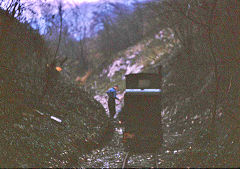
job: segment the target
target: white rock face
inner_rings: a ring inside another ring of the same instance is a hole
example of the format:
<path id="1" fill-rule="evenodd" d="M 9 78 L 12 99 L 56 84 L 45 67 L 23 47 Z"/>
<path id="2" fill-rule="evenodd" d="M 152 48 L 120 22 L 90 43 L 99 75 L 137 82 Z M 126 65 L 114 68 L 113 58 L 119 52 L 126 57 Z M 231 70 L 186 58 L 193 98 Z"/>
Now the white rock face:
<path id="1" fill-rule="evenodd" d="M 94 99 L 100 102 L 103 106 L 108 116 L 109 116 L 108 103 L 108 98 L 107 94 L 102 94 L 104 95 L 96 95 L 95 94 Z M 121 102 L 117 100 L 116 101 L 116 113 L 114 118 L 117 118 L 120 111 L 121 111 L 123 103 L 123 101 Z M 121 92 L 123 93 L 117 93 L 117 97 L 120 99 L 121 98 L 123 98 L 125 92 Z"/>
<path id="2" fill-rule="evenodd" d="M 130 66 L 129 64 L 128 67 L 127 67 L 125 75 L 127 75 L 133 73 L 137 73 L 141 72 L 141 71 L 144 66 L 142 65 L 134 64 Z"/>
<path id="3" fill-rule="evenodd" d="M 107 76 L 107 77 L 112 78 L 115 74 L 117 72 L 123 69 L 124 70 L 126 70 L 126 63 L 124 58 L 120 58 L 120 59 L 115 60 L 112 65 L 110 65 L 108 72 L 109 70 L 109 72 Z"/>
<path id="4" fill-rule="evenodd" d="M 132 54 L 134 55 L 127 56 L 128 59 L 132 59 L 136 57 L 136 55 Z"/>
<path id="5" fill-rule="evenodd" d="M 114 75 L 118 72 L 122 70 L 125 70 L 125 74 L 122 74 L 122 78 L 124 81 L 125 77 L 123 76 L 133 73 L 137 73 L 141 72 L 142 68 L 144 67 L 143 65 L 136 62 L 134 64 L 129 58 L 125 58 L 121 57 L 121 58 L 115 60 L 112 65 L 110 65 L 107 71 L 108 72 L 107 77 L 110 78 L 110 81 L 113 81 Z M 103 75 L 106 71 L 107 70 L 105 70 L 104 70 L 101 75 L 102 77 Z M 135 58 L 136 55 L 131 55 L 131 58 Z"/>
<path id="6" fill-rule="evenodd" d="M 105 95 L 95 95 L 94 98 L 96 100 L 102 104 L 107 114 L 109 115 L 108 105 L 107 100 L 108 97 L 107 94 L 103 94 Z"/>
<path id="7" fill-rule="evenodd" d="M 154 40 L 154 38 L 140 43 L 139 43 L 134 46 L 130 47 L 110 64 L 107 68 L 103 69 L 100 75 L 100 77 L 104 79 L 106 78 L 110 80 L 110 82 L 115 82 L 122 86 L 123 83 L 125 83 L 125 75 L 139 73 L 143 71 L 144 65 L 153 65 L 157 62 L 153 59 L 150 63 L 148 56 L 145 56 L 146 52 L 144 54 L 144 50 L 150 46 L 151 48 L 151 44 Z M 107 97 L 106 93 L 97 94 L 94 98 L 102 104 L 106 111 L 109 116 L 108 104 L 107 99 L 108 101 L 108 95 Z M 162 41 L 167 38 L 169 38 L 169 31 L 163 30 L 161 30 L 157 35 L 156 33 L 155 39 L 161 40 Z M 116 112 L 115 119 L 120 111 L 123 104 L 116 100 Z M 166 53 L 166 51 L 164 50 L 159 50 L 156 54 L 155 59 L 159 59 L 162 55 Z M 124 93 L 118 93 L 116 96 L 120 98 L 123 97 Z M 106 90 L 105 93 L 109 89 L 102 89 L 101 87 L 101 90 Z M 95 88 L 97 88 L 97 86 L 95 83 Z M 105 91 L 100 91 L 103 92 Z"/>

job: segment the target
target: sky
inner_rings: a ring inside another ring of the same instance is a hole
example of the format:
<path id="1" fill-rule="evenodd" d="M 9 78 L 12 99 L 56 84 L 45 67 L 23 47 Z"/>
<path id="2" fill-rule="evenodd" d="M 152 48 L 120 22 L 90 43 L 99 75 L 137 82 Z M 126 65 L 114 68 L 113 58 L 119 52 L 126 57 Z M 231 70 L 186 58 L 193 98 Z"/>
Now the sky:
<path id="1" fill-rule="evenodd" d="M 90 3 L 93 2 L 97 2 L 101 0 L 63 0 L 71 3 L 81 3 L 86 2 Z M 49 0 L 51 1 L 53 0 Z"/>
<path id="2" fill-rule="evenodd" d="M 82 10 L 83 11 L 87 11 L 84 13 L 89 13 L 85 16 L 90 16 L 85 18 L 85 19 L 89 20 L 88 26 L 90 24 L 91 20 L 90 18 L 92 10 L 96 10 L 95 9 L 88 5 L 85 5 L 82 3 L 93 3 L 94 6 L 94 3 L 109 2 L 115 2 L 124 3 L 125 5 L 129 5 L 133 2 L 140 1 L 145 1 L 143 0 L 19 0 L 27 6 L 29 5 L 30 9 L 31 9 L 37 13 L 33 16 L 31 12 L 29 11 L 25 11 L 24 15 L 28 21 L 32 19 L 32 18 L 36 18 L 41 25 L 44 25 L 44 21 L 41 18 L 42 15 L 40 9 L 42 5 L 41 6 L 41 2 L 47 2 L 55 6 L 56 9 L 58 2 L 61 1 L 63 2 L 63 10 L 71 9 L 72 8 L 76 5 L 80 5 L 80 6 L 84 5 Z M 3 7 L 8 5 L 11 0 L 4 0 L 2 5 L 1 6 Z M 52 13 L 56 13 L 56 10 L 55 12 Z M 35 26 L 33 25 L 32 25 L 33 27 Z M 5 5 L 4 4 L 5 2 Z M 29 12 L 31 13 L 28 13 Z"/>
<path id="3" fill-rule="evenodd" d="M 59 1 L 63 1 L 64 4 L 69 4 L 71 5 L 85 3 L 91 3 L 102 2 L 106 1 L 111 2 L 120 2 L 126 4 L 128 4 L 134 1 L 137 1 L 135 0 L 40 0 L 42 1 L 51 2 L 49 3 L 55 4 Z M 21 0 L 21 2 L 28 4 L 33 3 L 39 2 L 39 0 Z M 7 1 L 3 1 L 3 4 L 7 4 L 12 0 L 5 0 Z"/>
<path id="4" fill-rule="evenodd" d="M 36 17 L 40 18 L 41 16 L 42 15 L 38 13 L 41 11 L 39 11 L 41 4 L 41 2 L 47 2 L 55 6 L 57 6 L 58 2 L 61 1 L 63 2 L 63 7 L 64 11 L 66 9 L 72 8 L 76 5 L 80 5 L 84 3 L 93 3 L 108 2 L 118 2 L 123 3 L 127 5 L 130 5 L 132 1 L 137 1 L 137 0 L 20 0 L 20 2 L 25 4 L 27 6 L 34 10 L 37 14 Z M 6 8 L 12 0 L 3 0 L 1 6 L 3 9 L 7 9 Z M 142 1 L 143 0 L 139 0 L 138 1 Z M 28 15 L 27 13 L 26 15 Z M 27 17 L 28 19 L 28 16 Z"/>
<path id="5" fill-rule="evenodd" d="M 126 4 L 129 4 L 134 1 L 137 1 L 137 0 L 62 0 L 65 4 L 69 4 L 71 5 L 75 4 L 88 3 L 104 2 L 106 1 L 111 2 L 118 2 Z M 59 0 L 46 0 L 49 2 L 56 2 Z M 139 0 L 138 1 L 142 1 L 143 0 Z"/>
<path id="6" fill-rule="evenodd" d="M 62 0 L 64 3 L 69 4 L 74 4 L 89 3 L 102 2 L 106 1 L 111 2 L 119 2 L 127 4 L 135 0 Z M 46 0 L 46 2 L 55 3 L 59 1 L 60 0 Z M 26 2 L 35 2 L 39 0 L 20 0 L 23 2 L 25 1 Z"/>
<path id="7" fill-rule="evenodd" d="M 106 0 L 63 0 L 63 1 L 71 3 L 82 3 L 87 2 L 85 3 L 97 2 L 106 1 Z M 108 0 L 107 1 L 116 2 L 123 2 L 121 3 L 126 2 L 129 0 Z M 55 0 L 48 0 L 46 1 L 52 2 L 53 1 L 57 1 Z"/>

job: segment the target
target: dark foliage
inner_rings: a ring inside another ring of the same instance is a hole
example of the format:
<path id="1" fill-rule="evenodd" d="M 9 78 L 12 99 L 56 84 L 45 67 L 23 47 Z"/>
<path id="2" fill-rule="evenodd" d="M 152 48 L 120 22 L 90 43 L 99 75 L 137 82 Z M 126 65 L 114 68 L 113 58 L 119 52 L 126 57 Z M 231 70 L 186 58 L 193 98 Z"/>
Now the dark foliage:
<path id="1" fill-rule="evenodd" d="M 1 130 L 1 137 L 0 150 L 1 148 L 0 163 L 0 167 L 47 167 L 51 166 L 56 167 L 71 167 L 79 165 L 78 156 L 83 153 L 87 153 L 93 149 L 103 146 L 111 139 L 113 132 L 113 126 L 108 122 L 107 117 L 102 106 L 93 99 L 91 95 L 82 89 L 63 78 L 60 72 L 56 71 L 55 67 L 59 65 L 58 61 L 50 59 L 52 55 L 46 45 L 42 37 L 27 24 L 21 24 L 16 19 L 6 16 L 4 11 L 1 11 L 0 18 L 0 53 L 0 113 L 1 119 L 0 124 Z M 52 119 L 53 115 L 63 121 L 60 123 Z"/>
<path id="2" fill-rule="evenodd" d="M 179 41 L 178 46 L 179 46 L 171 56 L 166 56 L 163 62 L 167 64 L 164 69 L 166 75 L 166 82 L 164 88 L 164 106 L 167 111 L 174 112 L 172 118 L 177 120 L 176 123 L 181 123 L 186 116 L 188 123 L 194 129 L 191 133 L 195 130 L 196 145 L 203 150 L 208 152 L 208 158 L 204 153 L 196 154 L 195 161 L 192 156 L 188 158 L 188 166 L 210 166 L 214 167 L 225 166 L 233 166 L 238 167 L 239 161 L 235 160 L 239 154 L 237 150 L 239 146 L 239 122 L 240 118 L 239 113 L 239 92 L 240 87 L 238 75 L 239 73 L 239 56 L 237 53 L 239 46 L 239 37 L 235 34 L 239 34 L 240 26 L 236 21 L 240 19 L 239 6 L 239 1 L 203 1 L 160 1 L 150 5 L 150 9 L 154 10 L 160 19 L 162 24 L 170 27 L 174 32 L 176 37 Z M 200 116 L 202 120 L 202 125 L 198 126 L 193 118 Z M 179 167 L 186 163 L 181 160 Z M 204 140 L 209 140 L 204 144 L 200 142 Z M 191 124 L 192 122 L 196 125 Z"/>

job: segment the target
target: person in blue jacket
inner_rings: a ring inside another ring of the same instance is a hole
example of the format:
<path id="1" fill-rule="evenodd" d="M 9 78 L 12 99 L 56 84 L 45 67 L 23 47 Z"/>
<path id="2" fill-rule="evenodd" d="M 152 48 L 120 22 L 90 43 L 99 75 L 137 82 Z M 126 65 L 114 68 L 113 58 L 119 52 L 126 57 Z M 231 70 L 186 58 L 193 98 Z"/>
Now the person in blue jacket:
<path id="1" fill-rule="evenodd" d="M 116 94 L 119 88 L 118 85 L 115 85 L 115 86 L 111 88 L 107 91 L 108 99 L 108 106 L 109 110 L 110 118 L 114 118 L 114 116 L 116 113 L 115 103 L 115 99 L 119 100 L 120 102 L 120 99 L 116 97 Z"/>

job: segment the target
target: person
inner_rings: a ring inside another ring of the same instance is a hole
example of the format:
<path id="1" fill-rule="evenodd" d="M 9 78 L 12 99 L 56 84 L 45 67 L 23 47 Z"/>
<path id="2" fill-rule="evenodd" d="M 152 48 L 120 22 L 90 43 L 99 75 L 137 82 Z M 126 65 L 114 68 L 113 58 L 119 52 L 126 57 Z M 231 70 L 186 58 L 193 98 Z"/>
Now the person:
<path id="1" fill-rule="evenodd" d="M 116 97 L 116 94 L 119 89 L 118 85 L 115 85 L 115 86 L 111 88 L 107 91 L 108 99 L 108 106 L 110 118 L 114 118 L 114 116 L 116 113 L 115 103 L 115 99 L 120 100 L 118 101 L 122 101 L 120 99 Z"/>

